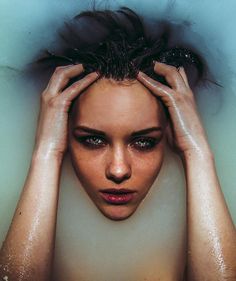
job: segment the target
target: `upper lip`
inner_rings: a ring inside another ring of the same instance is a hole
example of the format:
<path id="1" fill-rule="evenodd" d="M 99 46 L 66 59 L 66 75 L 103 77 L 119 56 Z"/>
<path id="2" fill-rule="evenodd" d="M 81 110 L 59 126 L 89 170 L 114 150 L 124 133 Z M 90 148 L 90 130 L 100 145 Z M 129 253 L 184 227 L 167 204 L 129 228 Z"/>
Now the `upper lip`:
<path id="1" fill-rule="evenodd" d="M 132 193 L 136 192 L 136 191 L 128 189 L 116 189 L 112 188 L 114 189 L 104 189 L 100 190 L 100 192 L 105 193 L 119 194 L 128 193 Z"/>

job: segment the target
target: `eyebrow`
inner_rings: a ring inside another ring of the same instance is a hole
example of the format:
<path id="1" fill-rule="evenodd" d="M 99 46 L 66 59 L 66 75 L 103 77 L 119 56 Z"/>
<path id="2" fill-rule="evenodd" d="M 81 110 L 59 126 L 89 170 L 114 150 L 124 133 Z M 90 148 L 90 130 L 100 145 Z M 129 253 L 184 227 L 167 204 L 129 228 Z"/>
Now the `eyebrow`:
<path id="1" fill-rule="evenodd" d="M 100 136 L 106 136 L 106 133 L 100 130 L 99 130 L 85 126 L 81 125 L 79 126 L 78 126 L 73 130 L 79 130 L 90 133 L 102 135 Z M 132 132 L 131 134 L 132 138 L 134 136 L 142 135 L 150 133 L 154 131 L 162 131 L 162 127 L 149 127 L 151 128 L 146 128 L 141 130 Z"/>
<path id="2" fill-rule="evenodd" d="M 162 128 L 160 127 L 152 127 L 148 128 L 138 131 L 132 133 L 131 136 L 143 135 L 146 134 L 150 133 L 154 131 L 162 131 Z"/>

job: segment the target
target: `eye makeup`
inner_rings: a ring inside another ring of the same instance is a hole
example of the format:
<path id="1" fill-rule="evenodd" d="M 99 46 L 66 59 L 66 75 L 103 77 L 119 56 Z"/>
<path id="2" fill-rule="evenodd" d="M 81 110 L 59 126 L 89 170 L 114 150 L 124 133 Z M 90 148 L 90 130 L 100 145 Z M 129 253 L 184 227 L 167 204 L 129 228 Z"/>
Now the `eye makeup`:
<path id="1" fill-rule="evenodd" d="M 96 135 L 75 135 L 75 139 L 82 145 L 90 149 L 99 149 L 104 147 L 107 145 L 109 145 L 109 141 L 107 140 L 103 137 Z M 163 136 L 157 137 L 153 137 L 141 136 L 135 138 L 130 141 L 128 145 L 132 148 L 137 149 L 135 150 L 145 151 L 153 149 L 160 141 L 162 137 Z"/>
<path id="2" fill-rule="evenodd" d="M 106 146 L 108 144 L 106 140 L 103 137 L 95 135 L 86 135 L 81 136 L 77 136 L 75 137 L 77 141 L 85 147 L 93 149 L 97 149 Z"/>
<path id="3" fill-rule="evenodd" d="M 138 150 L 144 151 L 146 150 L 150 150 L 152 149 L 160 142 L 161 138 L 147 137 L 142 137 L 135 139 L 136 140 L 131 143 L 131 146 Z"/>

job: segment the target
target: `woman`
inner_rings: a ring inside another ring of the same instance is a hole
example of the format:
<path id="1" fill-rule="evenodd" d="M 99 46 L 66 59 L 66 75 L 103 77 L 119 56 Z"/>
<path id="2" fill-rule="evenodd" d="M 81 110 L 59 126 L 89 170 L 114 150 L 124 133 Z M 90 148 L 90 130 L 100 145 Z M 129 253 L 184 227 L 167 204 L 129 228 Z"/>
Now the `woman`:
<path id="1" fill-rule="evenodd" d="M 68 148 L 75 171 L 88 195 L 103 215 L 112 220 L 124 220 L 132 215 L 145 197 L 159 173 L 164 157 L 164 148 L 167 142 L 181 157 L 185 171 L 188 209 L 188 250 L 186 270 L 186 281 L 215 280 L 236 280 L 235 229 L 224 199 L 215 170 L 214 158 L 201 123 L 185 69 L 192 65 L 196 67 L 199 78 L 203 78 L 203 62 L 199 56 L 184 48 L 170 47 L 166 31 L 159 41 L 146 38 L 142 23 L 136 14 L 126 8 L 114 13 L 109 11 L 81 13 L 77 18 L 89 18 L 100 24 L 101 38 L 91 37 L 78 41 L 74 29 L 70 29 L 72 42 L 64 38 L 73 48 L 65 48 L 61 56 L 50 53 L 48 57 L 40 60 L 50 62 L 57 61 L 64 65 L 56 68 L 46 88 L 42 93 L 40 113 L 34 151 L 28 175 L 9 230 L 1 250 L 0 261 L 0 276 L 2 280 L 50 280 L 53 258 L 59 182 L 63 156 Z M 173 280 L 180 280 L 181 276 L 173 276 Z M 73 46 L 82 42 L 79 48 Z"/>

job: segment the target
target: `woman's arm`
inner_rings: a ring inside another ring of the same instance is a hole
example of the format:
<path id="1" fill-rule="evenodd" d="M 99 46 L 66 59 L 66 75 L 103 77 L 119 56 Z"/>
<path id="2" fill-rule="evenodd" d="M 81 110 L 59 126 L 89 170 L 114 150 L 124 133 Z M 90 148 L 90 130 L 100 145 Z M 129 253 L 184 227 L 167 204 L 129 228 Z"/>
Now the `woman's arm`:
<path id="1" fill-rule="evenodd" d="M 143 73 L 139 73 L 138 78 L 142 83 L 152 91 L 152 93 L 160 98 L 168 109 L 171 119 L 171 123 L 169 128 L 169 142 L 182 158 L 184 166 L 187 184 L 187 204 L 188 238 L 187 275 L 187 281 L 201 281 L 205 280 L 210 281 L 232 281 L 236 280 L 236 236 L 235 229 L 226 204 L 217 178 L 213 156 L 208 144 L 206 135 L 202 126 L 197 110 L 193 94 L 189 86 L 187 78 L 183 68 L 178 70 L 174 67 L 159 63 L 155 63 L 155 70 L 156 73 L 165 77 L 169 87 L 153 80 Z"/>
<path id="2" fill-rule="evenodd" d="M 36 138 L 35 146 L 28 175 L 19 201 L 9 230 L 0 252 L 0 276 L 1 280 L 28 281 L 50 281 L 51 274 L 55 236 L 59 181 L 62 160 L 67 147 L 68 121 L 68 111 L 72 101 L 76 97 L 99 76 L 95 73 L 91 73 L 84 78 L 76 82 L 64 90 L 70 79 L 77 76 L 82 73 L 83 69 L 82 65 L 75 65 L 57 68 L 42 95 L 41 100 L 41 105 Z"/>
<path id="3" fill-rule="evenodd" d="M 59 182 L 60 170 L 62 161 L 61 157 L 52 155 L 45 156 L 44 152 L 39 150 L 33 154 L 32 160 L 28 175 L 19 201 L 8 233 L 0 253 L 0 274 L 1 280 L 50 280 L 50 273 L 52 264 L 55 233 Z"/>
<path id="4" fill-rule="evenodd" d="M 187 267 L 187 280 L 192 281 L 204 280 L 225 281 L 232 281 L 236 280 L 236 235 L 235 228 L 221 190 L 216 173 L 214 159 L 210 151 L 203 151 L 201 157 L 197 152 L 189 153 L 185 158 L 185 169 L 187 185 L 187 202 L 188 214 L 187 218 L 188 224 L 188 244 Z"/>

